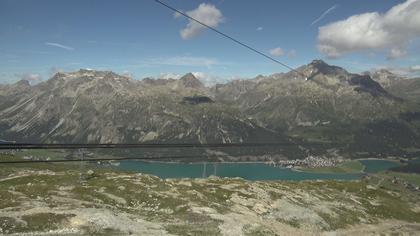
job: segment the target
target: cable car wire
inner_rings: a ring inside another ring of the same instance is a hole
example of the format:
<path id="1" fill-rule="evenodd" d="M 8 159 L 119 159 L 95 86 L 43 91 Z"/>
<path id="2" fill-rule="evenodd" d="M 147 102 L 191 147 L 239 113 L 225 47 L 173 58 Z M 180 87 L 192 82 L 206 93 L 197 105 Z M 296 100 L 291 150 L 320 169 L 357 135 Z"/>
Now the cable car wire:
<path id="1" fill-rule="evenodd" d="M 225 33 L 221 32 L 221 31 L 198 20 L 179 10 L 171 6 L 170 5 L 159 0 L 152 0 L 155 2 L 175 12 L 180 14 L 189 19 L 207 28 L 240 45 L 264 57 L 298 74 L 302 76 L 307 80 L 307 78 L 302 72 L 298 71 L 292 67 L 258 50 L 244 43 Z"/>

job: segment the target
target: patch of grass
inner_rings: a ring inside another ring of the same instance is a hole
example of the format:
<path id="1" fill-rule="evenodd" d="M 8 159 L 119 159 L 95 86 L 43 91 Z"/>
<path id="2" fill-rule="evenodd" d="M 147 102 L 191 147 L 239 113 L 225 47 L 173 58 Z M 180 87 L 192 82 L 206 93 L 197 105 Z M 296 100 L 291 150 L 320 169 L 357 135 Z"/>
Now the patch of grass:
<path id="1" fill-rule="evenodd" d="M 12 232 L 16 232 L 16 229 L 20 227 L 21 227 L 21 223 L 20 223 L 13 218 L 9 217 L 0 217 L 0 234 L 4 233 L 7 234 Z"/>
<path id="2" fill-rule="evenodd" d="M 346 173 L 348 173 L 352 172 L 353 173 L 358 172 L 362 172 L 364 168 L 363 164 L 356 160 L 354 161 L 349 161 L 342 163 L 339 167 L 349 172 Z"/>
<path id="3" fill-rule="evenodd" d="M 44 175 L 34 175 L 22 177 L 17 178 L 6 181 L 7 186 L 14 186 L 15 190 L 24 194 L 28 197 L 48 196 L 50 191 L 56 190 L 56 186 L 60 186 L 73 185 L 77 183 L 77 177 L 69 174 L 59 175 L 54 176 Z"/>
<path id="4" fill-rule="evenodd" d="M 204 221 L 206 222 L 196 223 L 187 222 L 184 224 L 169 224 L 165 226 L 165 229 L 170 233 L 175 235 L 198 236 L 205 235 L 212 236 L 221 235 L 220 231 L 218 227 L 218 222 L 214 221 Z"/>
<path id="5" fill-rule="evenodd" d="M 411 207 L 407 202 L 403 201 L 398 197 L 393 196 L 389 195 L 388 196 L 384 196 L 379 200 L 380 204 L 379 206 L 372 205 L 366 206 L 366 211 L 369 215 L 380 218 L 385 219 L 395 219 L 410 222 L 415 222 L 420 223 L 420 213 L 411 211 Z"/>
<path id="6" fill-rule="evenodd" d="M 124 233 L 118 230 L 114 229 L 104 228 L 106 229 L 94 228 L 83 226 L 82 228 L 81 226 L 82 231 L 86 233 L 82 235 L 107 236 L 124 235 L 126 235 L 126 233 Z"/>
<path id="7" fill-rule="evenodd" d="M 9 207 L 14 207 L 19 206 L 19 202 L 16 200 L 16 196 L 11 193 L 5 188 L 0 184 L 0 209 L 1 209 Z"/>
<path id="8" fill-rule="evenodd" d="M 277 219 L 278 221 L 289 225 L 295 228 L 300 228 L 301 224 L 300 226 L 300 223 L 298 219 L 292 219 L 288 220 L 282 219 Z"/>
<path id="9" fill-rule="evenodd" d="M 23 150 L 19 152 L 16 153 L 17 156 L 30 156 L 46 158 L 46 157 L 55 158 L 61 158 L 69 154 L 69 152 L 60 150 L 39 149 L 38 149 L 32 149 L 28 150 Z"/>
<path id="10" fill-rule="evenodd" d="M 26 221 L 27 223 L 27 228 L 33 230 L 37 231 L 39 230 L 54 229 L 58 228 L 59 224 L 61 224 L 61 223 L 69 218 L 76 216 L 74 215 L 68 214 L 64 214 L 42 213 L 37 213 L 39 214 L 28 215 L 22 216 L 22 220 Z"/>
<path id="11" fill-rule="evenodd" d="M 270 197 L 272 200 L 276 200 L 281 199 L 284 195 L 284 194 L 274 191 L 268 191 L 268 193 Z"/>
<path id="12" fill-rule="evenodd" d="M 1 224 L 1 228 L 5 231 L 21 233 L 25 232 L 44 231 L 59 229 L 62 225 L 64 223 L 70 218 L 75 215 L 69 214 L 64 214 L 42 213 L 36 213 L 38 214 L 25 215 L 20 218 L 25 222 L 18 222 L 13 218 L 5 217 L 1 217 L 0 220 Z"/>
<path id="13" fill-rule="evenodd" d="M 261 226 L 255 226 L 257 227 L 248 224 L 243 227 L 243 229 L 244 235 L 249 236 L 271 236 L 278 235 L 278 234 L 269 229 L 265 228 Z"/>
<path id="14" fill-rule="evenodd" d="M 209 207 L 214 208 L 220 213 L 226 213 L 228 210 L 229 203 L 226 201 L 230 198 L 234 191 L 229 190 L 218 187 L 209 186 L 209 185 L 193 183 L 191 188 L 185 188 L 186 195 L 188 195 L 188 199 L 191 199 L 196 202 L 202 205 Z M 197 191 L 200 195 L 196 195 L 192 192 L 186 192 L 189 190 L 193 190 Z"/>
<path id="15" fill-rule="evenodd" d="M 345 228 L 350 225 L 354 225 L 355 224 L 360 223 L 360 219 L 364 218 L 363 212 L 362 212 L 355 210 L 349 210 L 345 208 L 339 208 L 335 209 L 335 214 L 334 216 L 326 213 L 320 212 L 316 213 L 330 226 L 325 230 L 336 230 L 341 228 Z"/>
<path id="16" fill-rule="evenodd" d="M 303 168 L 302 170 L 306 172 L 319 173 L 360 173 L 363 171 L 364 167 L 360 162 L 355 160 L 356 161 L 347 161 L 338 165 L 334 167 L 327 167 L 307 168 Z"/>
<path id="17" fill-rule="evenodd" d="M 366 187 L 366 184 L 359 181 L 348 182 L 330 181 L 326 181 L 326 187 L 330 189 L 337 190 L 340 192 L 347 193 L 357 198 L 369 218 L 374 219 L 395 219 L 410 222 L 420 222 L 420 213 L 412 211 L 410 205 L 406 199 L 402 199 L 397 193 L 393 194 L 388 189 L 371 189 Z M 344 194 L 341 199 L 336 195 L 334 200 L 339 200 L 345 203 L 346 202 L 346 195 Z M 370 201 L 374 201 L 380 204 L 378 205 L 372 205 Z M 342 215 L 346 215 L 344 211 Z M 339 222 L 343 221 L 343 217 Z"/>
<path id="18" fill-rule="evenodd" d="M 404 180 L 410 183 L 414 184 L 418 186 L 420 186 L 420 174 L 408 173 L 393 172 L 389 172 L 386 174 L 390 176 L 394 176 L 396 177 Z"/>

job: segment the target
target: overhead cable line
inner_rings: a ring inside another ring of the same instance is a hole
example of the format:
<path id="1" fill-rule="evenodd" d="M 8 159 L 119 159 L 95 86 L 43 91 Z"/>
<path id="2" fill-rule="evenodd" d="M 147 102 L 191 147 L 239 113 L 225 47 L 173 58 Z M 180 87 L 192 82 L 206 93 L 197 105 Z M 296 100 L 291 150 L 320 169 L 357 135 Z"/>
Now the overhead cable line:
<path id="1" fill-rule="evenodd" d="M 88 162 L 109 161 L 114 161 L 135 160 L 151 161 L 164 160 L 170 160 L 179 159 L 183 160 L 190 159 L 198 160 L 196 158 L 210 158 L 213 156 L 188 156 L 182 155 L 184 156 L 169 156 L 147 157 L 129 157 L 107 158 L 88 158 L 66 159 L 61 159 L 39 160 L 18 160 L 4 161 L 0 161 L 0 165 L 3 164 L 19 164 L 40 163 L 54 163 L 75 162 Z"/>
<path id="2" fill-rule="evenodd" d="M 152 0 L 159 4 L 175 12 L 180 14 L 193 21 L 207 28 L 240 45 L 264 57 L 290 70 L 299 74 L 305 78 L 306 80 L 307 78 L 302 72 L 298 71 L 292 67 L 260 51 L 232 37 L 224 33 L 219 30 L 200 21 L 177 9 L 159 0 Z"/>
<path id="3" fill-rule="evenodd" d="M 37 143 L 4 143 L 0 144 L 0 150 L 15 149 L 107 149 L 130 148 L 146 149 L 161 148 L 216 148 L 239 147 L 269 147 L 292 146 L 298 145 L 307 146 L 313 146 L 326 145 L 337 144 L 335 143 L 308 143 L 280 142 L 275 143 L 211 143 L 207 144 L 191 143 L 170 143 L 166 144 L 158 143 L 152 143 L 148 144 L 144 143 L 107 143 L 75 144 L 70 143 L 59 144 Z"/>

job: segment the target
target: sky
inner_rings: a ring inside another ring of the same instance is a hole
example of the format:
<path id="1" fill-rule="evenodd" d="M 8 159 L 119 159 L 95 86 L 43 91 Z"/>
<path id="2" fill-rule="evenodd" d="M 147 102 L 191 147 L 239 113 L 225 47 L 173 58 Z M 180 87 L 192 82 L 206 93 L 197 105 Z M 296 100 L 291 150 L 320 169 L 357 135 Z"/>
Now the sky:
<path id="1" fill-rule="evenodd" d="M 192 72 L 203 79 L 219 81 L 241 78 L 251 78 L 261 74 L 268 75 L 289 70 L 196 24 L 151 0 L 123 0 L 119 1 L 83 0 L 62 1 L 50 0 L 0 0 L 0 84 L 10 83 L 25 79 L 35 83 L 50 78 L 56 71 L 73 71 L 83 68 L 110 70 L 139 79 L 146 77 L 177 77 L 188 72 Z M 195 1 L 191 0 L 161 0 L 194 17 L 292 67 L 297 67 L 308 63 L 315 59 L 320 59 L 354 72 L 385 68 L 411 76 L 417 76 L 420 71 L 420 0 L 371 0 L 367 1 L 331 0 L 308 1 L 304 0 L 273 0 L 255 1 L 221 0 Z"/>

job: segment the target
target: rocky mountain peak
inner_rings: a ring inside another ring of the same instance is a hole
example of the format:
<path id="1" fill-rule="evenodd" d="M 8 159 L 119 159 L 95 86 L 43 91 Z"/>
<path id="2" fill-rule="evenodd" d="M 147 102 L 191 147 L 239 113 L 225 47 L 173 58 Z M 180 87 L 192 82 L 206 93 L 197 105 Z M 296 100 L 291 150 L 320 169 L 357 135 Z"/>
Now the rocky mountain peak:
<path id="1" fill-rule="evenodd" d="M 317 74 L 321 74 L 331 76 L 339 76 L 344 74 L 348 74 L 348 72 L 342 68 L 337 66 L 330 65 L 325 62 L 322 60 L 316 59 L 318 60 L 313 60 L 311 63 L 306 66 L 305 72 L 308 72 L 309 69 L 309 76 L 313 76 Z"/>
<path id="2" fill-rule="evenodd" d="M 67 73 L 63 72 L 57 72 L 50 78 L 52 79 L 56 79 L 63 78 L 67 76 Z"/>
<path id="3" fill-rule="evenodd" d="M 376 73 L 390 75 L 395 75 L 395 74 L 386 69 L 380 69 L 374 72 Z"/>
<path id="4" fill-rule="evenodd" d="M 326 62 L 320 59 L 316 59 L 312 61 L 309 65 L 316 67 L 325 66 L 329 66 Z"/>
<path id="5" fill-rule="evenodd" d="M 354 75 L 350 78 L 349 83 L 350 85 L 357 86 L 355 89 L 357 91 L 370 93 L 373 96 L 383 96 L 391 98 L 395 98 L 389 94 L 379 83 L 373 80 L 372 79 L 369 75 Z"/>
<path id="6" fill-rule="evenodd" d="M 394 79 L 395 80 L 404 78 L 404 77 L 394 73 L 386 69 L 381 69 L 371 72 L 366 72 L 372 76 L 385 78 L 385 77 L 390 79 Z"/>
<path id="7" fill-rule="evenodd" d="M 340 67 L 328 64 L 322 60 L 316 59 L 310 63 L 302 66 L 296 69 L 299 73 L 298 75 L 295 71 L 289 71 L 288 73 L 278 76 L 281 78 L 294 79 L 311 80 L 315 80 L 320 83 L 342 83 L 346 81 L 351 74 L 344 69 Z M 329 78 L 330 81 L 326 81 L 326 78 Z"/>
<path id="8" fill-rule="evenodd" d="M 104 71 L 88 69 L 81 69 L 79 70 L 74 72 L 66 73 L 58 73 L 52 78 L 61 78 L 69 81 L 70 80 L 81 80 L 86 82 L 89 81 L 106 81 L 111 82 L 123 79 L 126 80 L 130 80 L 130 78 L 125 76 L 122 76 L 111 71 Z"/>
<path id="9" fill-rule="evenodd" d="M 363 73 L 371 76 L 371 78 L 380 84 L 384 87 L 388 87 L 392 85 L 394 83 L 399 80 L 404 79 L 404 77 L 391 72 L 388 70 L 384 69 L 380 69 L 380 70 L 365 72 Z"/>
<path id="10" fill-rule="evenodd" d="M 30 87 L 30 82 L 27 80 L 24 79 L 20 80 L 17 82 L 15 84 L 16 87 Z"/>
<path id="11" fill-rule="evenodd" d="M 111 71 L 103 71 L 88 69 L 80 69 L 80 70 L 74 73 L 71 74 L 74 74 L 76 76 L 89 76 L 94 77 L 101 78 L 108 77 L 106 78 L 114 77 L 118 77 L 120 76 Z"/>
<path id="12" fill-rule="evenodd" d="M 185 87 L 194 88 L 199 88 L 204 87 L 203 83 L 198 79 L 191 73 L 187 73 L 187 74 L 181 77 L 180 80 L 181 84 Z"/>
<path id="13" fill-rule="evenodd" d="M 31 86 L 29 81 L 23 79 L 13 84 L 3 84 L 5 85 L 0 84 L 0 98 L 2 95 L 11 94 L 16 94 L 27 93 L 25 92 L 31 90 Z M 0 100 L 2 100 L 1 98 Z"/>
<path id="14" fill-rule="evenodd" d="M 115 73 L 111 71 L 107 71 L 104 75 L 104 78 L 107 79 L 112 79 L 125 77 L 123 78 L 130 78 L 128 77 L 122 76 Z"/>
<path id="15" fill-rule="evenodd" d="M 162 86 L 175 81 L 175 79 L 170 78 L 166 79 L 162 78 L 157 78 L 145 77 L 147 78 L 143 78 L 142 81 L 143 83 L 156 86 Z"/>
<path id="16" fill-rule="evenodd" d="M 79 73 L 87 73 L 94 72 L 94 70 L 86 68 L 80 68 L 79 71 Z"/>

